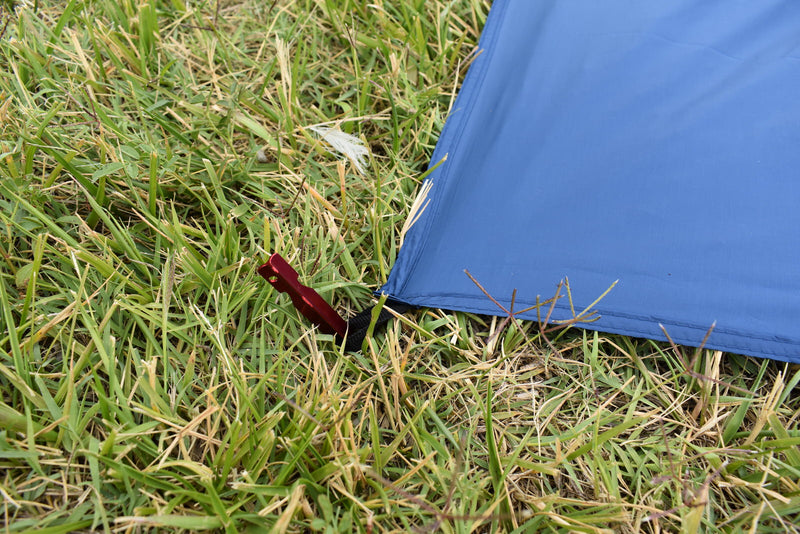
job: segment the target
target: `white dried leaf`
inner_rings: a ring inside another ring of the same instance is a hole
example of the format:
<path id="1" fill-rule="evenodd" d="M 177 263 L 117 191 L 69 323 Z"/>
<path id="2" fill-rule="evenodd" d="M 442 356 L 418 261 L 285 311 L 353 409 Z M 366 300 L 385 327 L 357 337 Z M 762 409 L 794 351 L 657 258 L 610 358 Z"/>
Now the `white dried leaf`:
<path id="1" fill-rule="evenodd" d="M 323 126 L 313 126 L 308 128 L 319 135 L 321 139 L 329 145 L 332 153 L 335 152 L 343 155 L 349 159 L 361 174 L 365 174 L 364 165 L 364 159 L 370 152 L 361 139 L 337 129 L 334 129 Z"/>
<path id="2" fill-rule="evenodd" d="M 401 231 L 400 238 L 400 246 L 402 246 L 406 234 L 419 219 L 427 207 L 430 201 L 428 195 L 433 186 L 433 182 L 430 180 L 426 180 L 423 184 L 417 196 L 409 209 L 409 214 Z"/>

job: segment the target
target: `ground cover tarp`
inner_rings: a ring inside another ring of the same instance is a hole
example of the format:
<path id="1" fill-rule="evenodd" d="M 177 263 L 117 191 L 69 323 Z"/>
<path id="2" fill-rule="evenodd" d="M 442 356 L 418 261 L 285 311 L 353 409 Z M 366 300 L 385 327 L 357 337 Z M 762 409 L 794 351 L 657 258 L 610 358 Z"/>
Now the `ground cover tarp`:
<path id="1" fill-rule="evenodd" d="M 516 288 L 516 311 L 554 295 L 558 282 L 568 277 L 576 312 L 599 297 L 617 279 L 619 284 L 595 306 L 601 319 L 582 327 L 663 341 L 662 326 L 677 343 L 698 347 L 712 323 L 716 325 L 705 347 L 800 363 L 800 2 L 789 0 L 658 1 L 622 0 L 499 0 L 494 2 L 480 41 L 480 55 L 473 61 L 431 160 L 448 159 L 432 173 L 428 205 L 407 235 L 388 281 L 381 291 L 408 304 L 496 315 L 504 314 L 463 271 L 467 270 L 506 308 Z M 561 298 L 551 318 L 562 321 L 573 316 L 569 302 Z M 519 317 L 537 321 L 536 309 Z"/>

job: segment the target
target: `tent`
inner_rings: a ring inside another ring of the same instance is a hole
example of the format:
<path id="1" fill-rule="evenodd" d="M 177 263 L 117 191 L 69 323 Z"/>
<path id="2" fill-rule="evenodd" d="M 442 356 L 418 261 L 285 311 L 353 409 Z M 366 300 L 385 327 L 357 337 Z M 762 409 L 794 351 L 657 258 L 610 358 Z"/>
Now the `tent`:
<path id="1" fill-rule="evenodd" d="M 430 191 L 405 239 L 387 283 L 378 291 L 407 304 L 494 315 L 506 315 L 497 305 L 523 310 L 554 296 L 560 281 L 568 279 L 571 302 L 563 286 L 550 321 L 570 320 L 618 281 L 594 307 L 600 319 L 577 324 L 586 328 L 662 341 L 667 333 L 676 343 L 800 363 L 800 3 L 789 0 L 661 1 L 495 0 L 473 61 L 432 157 L 433 164 L 447 158 L 429 177 Z M 517 317 L 539 321 L 546 312 L 540 306 Z"/>

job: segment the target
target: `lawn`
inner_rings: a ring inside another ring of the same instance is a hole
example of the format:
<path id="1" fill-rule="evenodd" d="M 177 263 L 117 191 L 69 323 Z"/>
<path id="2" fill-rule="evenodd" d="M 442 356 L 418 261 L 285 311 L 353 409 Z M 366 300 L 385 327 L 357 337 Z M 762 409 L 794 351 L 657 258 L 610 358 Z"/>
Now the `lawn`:
<path id="1" fill-rule="evenodd" d="M 407 313 L 367 340 L 361 352 L 345 352 L 332 336 L 320 334 L 255 271 L 271 252 L 278 252 L 344 316 L 369 307 L 392 266 L 439 134 L 472 58 L 491 3 L 487 0 L 40 0 L 0 0 L 0 480 L 2 532 L 326 532 L 785 532 L 800 520 L 800 397 L 795 392 L 800 370 L 787 364 L 585 331 L 428 309 Z M 353 135 L 369 150 L 362 167 L 332 149 L 320 133 L 326 127 Z"/>

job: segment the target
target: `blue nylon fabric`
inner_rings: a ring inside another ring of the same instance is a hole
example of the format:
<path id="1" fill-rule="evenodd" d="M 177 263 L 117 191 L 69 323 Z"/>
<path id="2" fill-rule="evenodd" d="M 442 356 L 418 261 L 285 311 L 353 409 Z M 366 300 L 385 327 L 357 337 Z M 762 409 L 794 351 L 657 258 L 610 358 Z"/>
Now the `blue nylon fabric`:
<path id="1" fill-rule="evenodd" d="M 576 312 L 589 305 L 618 279 L 618 285 L 594 307 L 602 318 L 582 327 L 664 341 L 662 326 L 677 343 L 698 347 L 711 326 L 716 325 L 705 347 L 800 363 L 800 3 L 793 0 L 658 1 L 496 0 L 480 40 L 481 53 L 472 64 L 431 160 L 447 159 L 431 176 L 430 203 L 407 235 L 383 292 L 398 300 L 415 305 L 496 315 L 505 315 L 464 273 L 466 269 L 506 308 L 516 288 L 516 311 L 553 296 L 559 281 L 568 278 Z M 573 316 L 565 297 L 559 301 L 550 319 L 563 320 Z M 536 321 L 536 309 L 519 317 Z"/>

